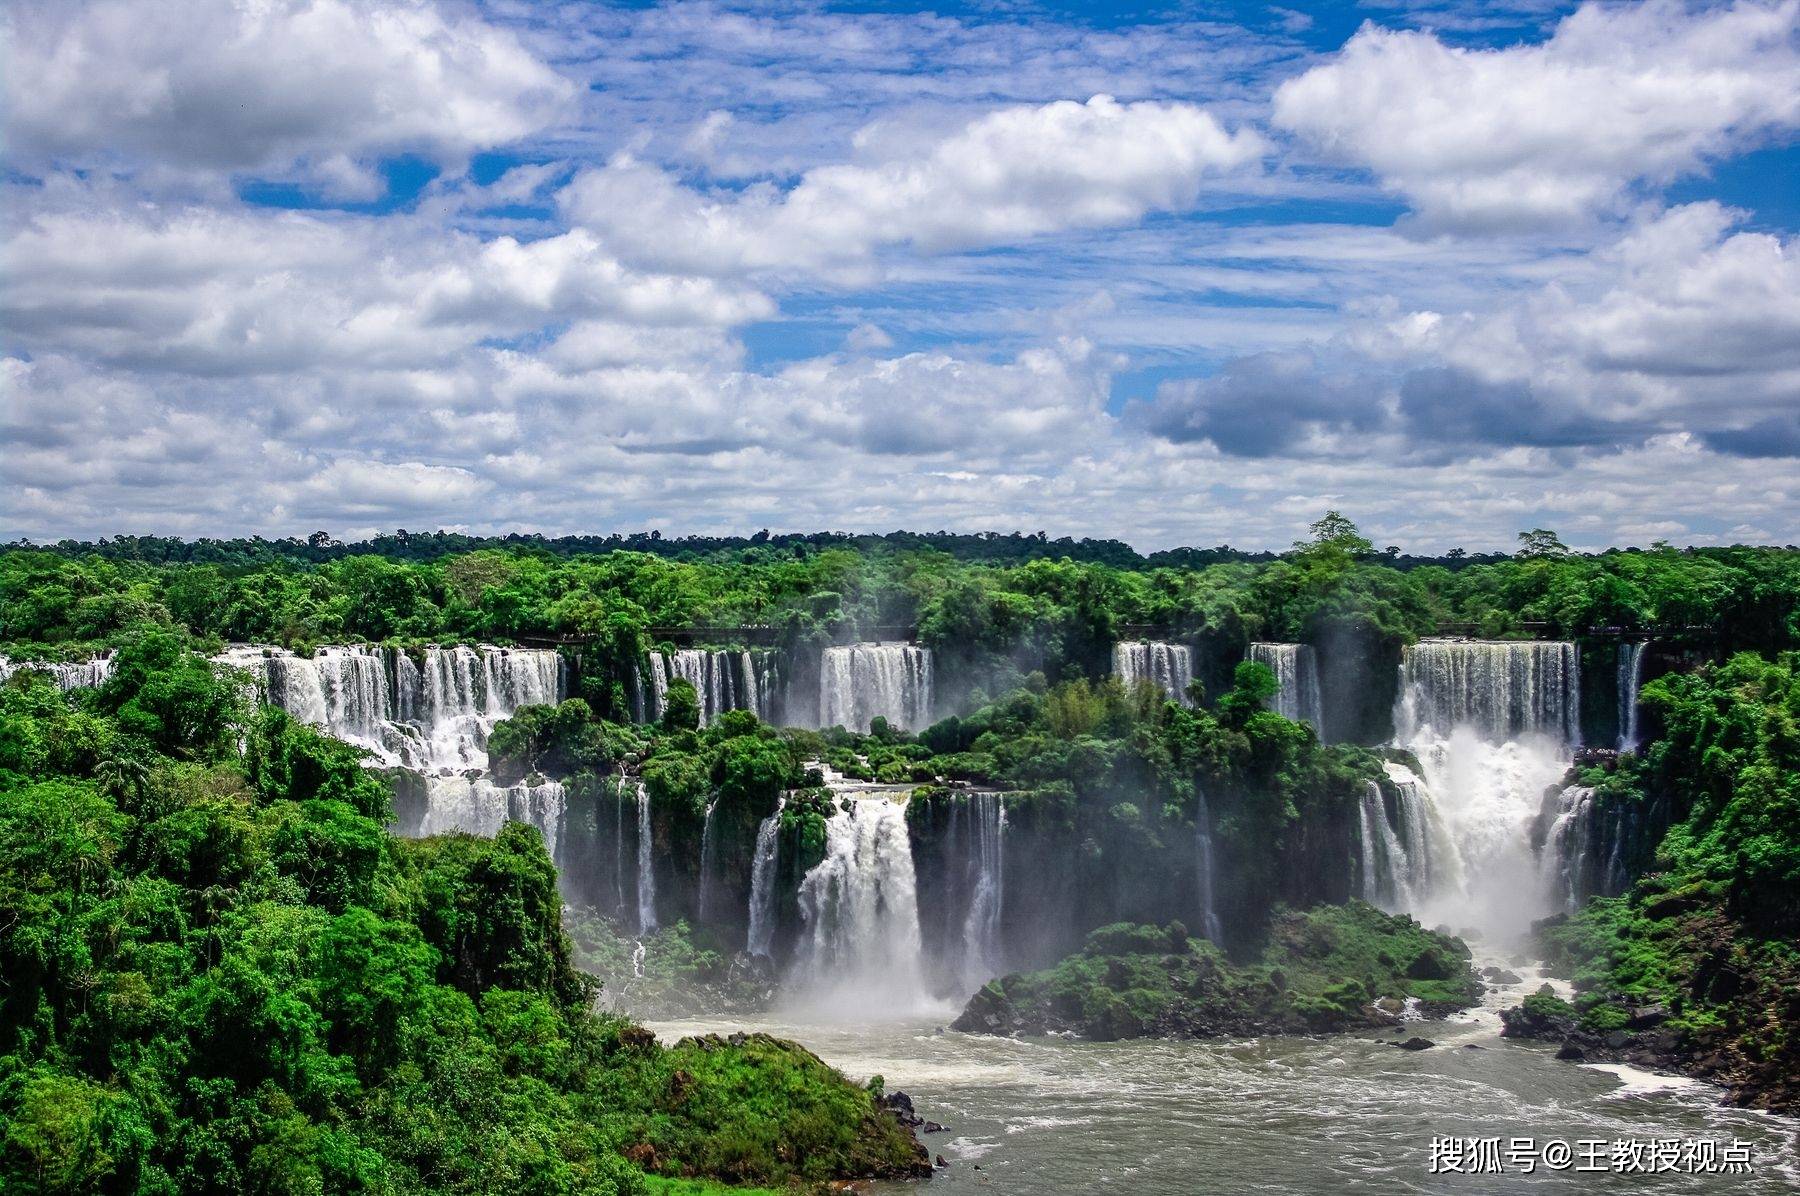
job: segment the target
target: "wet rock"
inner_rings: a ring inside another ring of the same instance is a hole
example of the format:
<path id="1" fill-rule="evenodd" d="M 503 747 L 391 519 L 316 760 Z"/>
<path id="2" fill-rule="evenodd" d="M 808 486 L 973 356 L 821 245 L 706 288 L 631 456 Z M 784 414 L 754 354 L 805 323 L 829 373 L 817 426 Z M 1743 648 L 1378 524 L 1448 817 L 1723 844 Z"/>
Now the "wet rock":
<path id="1" fill-rule="evenodd" d="M 1649 1029 L 1666 1021 L 1670 1014 L 1668 1009 L 1660 1004 L 1628 1008 L 1628 1027 L 1635 1030 Z"/>
<path id="2" fill-rule="evenodd" d="M 1400 1049 L 1410 1051 L 1420 1051 L 1432 1048 L 1436 1045 L 1433 1041 L 1420 1037 L 1415 1036 L 1397 1044 Z"/>
<path id="3" fill-rule="evenodd" d="M 1522 977 L 1514 971 L 1494 966 L 1489 966 L 1481 969 L 1482 978 L 1495 985 L 1514 985 L 1522 983 Z"/>
<path id="4" fill-rule="evenodd" d="M 1404 1011 L 1405 1005 L 1402 999 L 1390 996 L 1382 998 L 1375 1003 L 1376 1007 L 1385 1013 L 1397 1015 Z"/>
<path id="5" fill-rule="evenodd" d="M 1405 973 L 1408 978 L 1418 980 L 1446 980 L 1456 976 L 1458 967 L 1437 950 L 1428 950 L 1417 956 L 1408 966 Z"/>
<path id="6" fill-rule="evenodd" d="M 1607 1048 L 1613 1050 L 1622 1049 L 1630 1043 L 1632 1036 L 1625 1030 L 1616 1030 L 1607 1034 L 1603 1040 Z"/>
<path id="7" fill-rule="evenodd" d="M 1573 1061 L 1585 1061 L 1586 1055 L 1582 1047 L 1572 1041 L 1565 1041 L 1554 1057 L 1560 1060 Z"/>
<path id="8" fill-rule="evenodd" d="M 946 1168 L 950 1165 L 941 1153 L 935 1156 L 935 1166 L 938 1168 Z"/>
<path id="9" fill-rule="evenodd" d="M 911 1098 L 903 1090 L 884 1094 L 879 1100 L 879 1104 L 893 1114 L 900 1124 L 909 1128 L 920 1128 L 925 1120 L 916 1114 Z"/>

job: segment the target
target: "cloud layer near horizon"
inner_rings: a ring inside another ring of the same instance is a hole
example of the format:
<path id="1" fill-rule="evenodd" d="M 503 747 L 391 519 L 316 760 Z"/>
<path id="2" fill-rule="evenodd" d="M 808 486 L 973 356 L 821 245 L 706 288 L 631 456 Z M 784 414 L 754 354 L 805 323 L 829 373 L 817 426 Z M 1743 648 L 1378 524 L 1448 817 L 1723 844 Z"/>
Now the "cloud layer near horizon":
<path id="1" fill-rule="evenodd" d="M 1045 14 L 980 20 L 701 5 L 571 10 L 404 0 L 16 4 L 6 17 L 8 180 L 0 300 L 6 535 L 365 533 L 398 526 L 561 531 L 1015 528 L 1166 544 L 1284 545 L 1327 505 L 1409 549 L 1505 546 L 1516 529 L 1548 523 L 1579 544 L 1793 540 L 1800 521 L 1800 248 L 1783 215 L 1707 182 L 1720 164 L 1789 146 L 1800 123 L 1800 1 L 1580 7 L 1518 39 L 1375 25 L 1320 43 L 1301 24 L 1060 26 Z"/>

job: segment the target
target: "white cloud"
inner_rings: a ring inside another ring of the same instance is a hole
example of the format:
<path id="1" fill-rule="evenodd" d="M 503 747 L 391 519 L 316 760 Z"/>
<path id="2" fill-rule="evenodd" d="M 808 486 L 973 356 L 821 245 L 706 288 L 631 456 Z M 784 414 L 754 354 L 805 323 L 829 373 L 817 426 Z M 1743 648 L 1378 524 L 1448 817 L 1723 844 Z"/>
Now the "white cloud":
<path id="1" fill-rule="evenodd" d="M 193 8 L 159 4 L 181 46 L 119 4 L 13 7 L 12 42 L 44 49 L 10 153 L 43 176 L 6 187 L 5 289 L 0 289 L 0 441 L 6 445 L 0 538 L 152 530 L 196 535 L 461 525 L 476 530 L 1025 528 L 1173 543 L 1287 544 L 1327 505 L 1348 509 L 1376 537 L 1418 547 L 1507 545 L 1516 529 L 1544 523 L 1589 546 L 1631 536 L 1792 538 L 1800 495 L 1777 471 L 1748 472 L 1732 454 L 1800 453 L 1794 238 L 1740 227 L 1725 208 L 1701 204 L 1543 236 L 1426 239 L 1395 228 L 1292 221 L 1305 199 L 1372 196 L 1364 176 L 1266 159 L 1252 122 L 1292 41 L 1189 23 L 1109 31 L 1000 14 L 969 20 L 786 7 L 530 5 L 205 0 Z M 1412 121 L 1382 127 L 1398 165 L 1378 172 L 1439 221 L 1495 217 L 1463 196 L 1529 159 L 1585 213 L 1741 144 L 1772 123 L 1783 57 L 1745 31 L 1757 15 L 1791 24 L 1792 6 L 1585 11 L 1544 46 L 1461 55 L 1422 35 L 1388 46 L 1370 33 L 1333 65 L 1389 72 Z M 401 147 L 445 160 L 522 136 L 517 166 L 488 184 L 446 178 L 408 210 L 380 216 L 272 211 L 237 202 L 225 173 L 281 174 L 348 201 L 381 193 L 374 157 Z M 1493 128 L 1416 104 L 1401 51 L 1495 86 Z M 1625 80 L 1630 112 L 1604 106 L 1570 135 L 1524 93 L 1579 106 L 1602 67 Z M 1108 404 L 1174 373 L 1202 373 L 1160 390 L 1161 409 L 1120 420 Z M 367 33 L 318 61 L 320 13 Z M 224 111 L 189 127 L 180 104 L 197 94 Z M 526 87 L 545 61 L 580 87 Z M 1691 110 L 1672 112 L 1645 76 L 1665 77 Z M 210 44 L 190 12 L 228 17 Z M 1442 177 L 1418 163 L 1445 141 Z M 1348 89 L 1344 128 L 1366 125 Z"/>
<path id="2" fill-rule="evenodd" d="M 1800 453 L 1800 426 L 1793 398 L 1800 393 L 1800 246 L 1795 239 L 1733 229 L 1734 214 L 1712 203 L 1701 202 L 1647 218 L 1550 284 L 1484 310 L 1445 312 L 1390 307 L 1353 327 L 1347 342 L 1362 354 L 1397 370 L 1439 370 L 1430 379 L 1414 375 L 1415 433 L 1430 438 L 1463 437 L 1465 451 L 1481 451 L 1480 443 L 1630 443 L 1650 436 L 1693 433 L 1740 452 L 1775 455 Z M 1738 435 L 1753 426 L 1768 429 L 1761 445 Z"/>
<path id="3" fill-rule="evenodd" d="M 463 11 L 450 15 L 428 0 L 106 0 L 82 5 L 49 0 L 12 5 L 7 23 L 6 120 L 9 154 L 17 165 L 51 162 L 144 164 L 218 171 L 283 171 L 294 164 L 344 198 L 370 198 L 379 184 L 354 158 L 411 151 L 448 163 L 531 134 L 558 118 L 574 95 L 575 87 L 523 48 L 515 36 Z"/>
<path id="4" fill-rule="evenodd" d="M 859 263 L 880 246 L 908 244 L 925 251 L 1013 242 L 1054 231 L 1127 225 L 1152 212 L 1184 210 L 1196 202 L 1206 181 L 1250 169 L 1264 153 L 1263 139 L 1248 129 L 1230 133 L 1205 109 L 1184 103 L 1119 103 L 1107 96 L 1001 109 L 981 117 L 915 155 L 878 162 L 816 166 L 785 192 L 766 185 L 719 198 L 697 194 L 657 167 L 626 158 L 578 176 L 561 197 L 571 219 L 598 231 L 627 258 L 703 273 L 814 270 Z"/>
<path id="5" fill-rule="evenodd" d="M 1800 125 L 1800 2 L 1749 0 L 1718 8 L 1692 8 L 1672 0 L 1638 4 L 1586 5 L 1563 21 L 1547 42 L 1493 50 L 1453 49 L 1430 33 L 1364 27 L 1334 59 L 1283 84 L 1274 95 L 1274 123 L 1303 135 L 1331 158 L 1369 166 L 1429 224 L 1453 228 L 1507 228 L 1572 221 L 1617 205 L 1636 181 L 1665 182 L 1774 130 Z"/>
<path id="6" fill-rule="evenodd" d="M 339 457 L 308 474 L 299 484 L 271 488 L 271 496 L 278 504 L 301 515 L 317 512 L 339 518 L 384 517 L 408 513 L 429 515 L 439 510 L 464 507 L 492 490 L 492 483 L 463 468 L 428 464 Z"/>
<path id="7" fill-rule="evenodd" d="M 0 248 L 10 280 L 0 302 L 9 338 L 130 368 L 211 374 L 297 371 L 331 365 L 405 369 L 445 362 L 482 340 L 522 336 L 559 321 L 603 316 L 649 326 L 721 326 L 769 316 L 774 307 L 760 292 L 707 280 L 629 270 L 604 252 L 592 233 L 579 229 L 527 242 L 505 235 L 488 241 L 400 218 L 328 218 L 297 213 L 142 207 L 130 212 L 44 211 L 28 218 Z"/>

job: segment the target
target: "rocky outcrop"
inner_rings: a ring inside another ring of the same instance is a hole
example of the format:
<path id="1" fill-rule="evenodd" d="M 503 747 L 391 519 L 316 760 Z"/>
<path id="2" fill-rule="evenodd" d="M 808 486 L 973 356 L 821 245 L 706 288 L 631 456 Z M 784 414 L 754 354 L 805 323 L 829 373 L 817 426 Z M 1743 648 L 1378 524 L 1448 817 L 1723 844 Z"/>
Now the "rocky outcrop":
<path id="1" fill-rule="evenodd" d="M 962 1032 L 1007 1035 L 1070 1034 L 1098 1041 L 1143 1037 L 1225 1037 L 1285 1033 L 1314 1033 L 1396 1025 L 1408 1002 L 1442 1012 L 1464 1008 L 1478 1000 L 1482 989 L 1461 941 L 1426 930 L 1408 918 L 1390 916 L 1359 902 L 1278 916 L 1258 960 L 1242 964 L 1231 962 L 1209 942 L 1191 939 L 1180 922 L 1163 928 L 1119 923 L 1091 933 L 1082 950 L 1047 971 L 1008 975 L 981 988 L 951 1026 Z"/>
<path id="2" fill-rule="evenodd" d="M 1623 1063 L 1646 1070 L 1684 1074 L 1725 1087 L 1727 1103 L 1779 1111 L 1800 1108 L 1800 1077 L 1769 1074 L 1768 1070 L 1736 1055 L 1721 1032 L 1706 1033 L 1670 1027 L 1671 1009 L 1659 1003 L 1603 1003 L 1581 1010 L 1554 995 L 1548 984 L 1518 1006 L 1502 1010 L 1502 1036 L 1557 1044 L 1557 1059 L 1577 1063 Z"/>

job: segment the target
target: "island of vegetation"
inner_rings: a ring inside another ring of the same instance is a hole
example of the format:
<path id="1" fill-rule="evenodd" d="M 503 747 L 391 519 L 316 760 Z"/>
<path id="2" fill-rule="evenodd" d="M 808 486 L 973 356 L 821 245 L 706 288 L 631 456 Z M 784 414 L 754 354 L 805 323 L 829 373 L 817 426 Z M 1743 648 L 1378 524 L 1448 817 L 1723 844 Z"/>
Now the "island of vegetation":
<path id="1" fill-rule="evenodd" d="M 1206 1037 L 1313 1033 L 1398 1025 L 1404 1013 L 1436 1017 L 1476 1004 L 1483 990 L 1464 943 L 1357 901 L 1303 912 L 1280 911 L 1267 927 L 1267 940 L 1253 963 L 1234 965 L 1206 940 L 1195 940 L 1179 921 L 1162 928 L 1119 923 L 1090 932 L 1081 950 L 1046 971 L 1009 975 L 989 983 L 974 995 L 952 1027 L 966 1032 L 1029 1035 L 1066 1033 L 1101 1041 L 1147 1036 Z"/>

